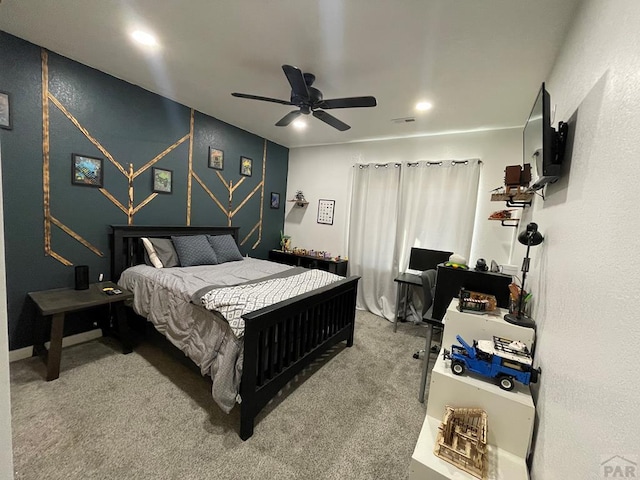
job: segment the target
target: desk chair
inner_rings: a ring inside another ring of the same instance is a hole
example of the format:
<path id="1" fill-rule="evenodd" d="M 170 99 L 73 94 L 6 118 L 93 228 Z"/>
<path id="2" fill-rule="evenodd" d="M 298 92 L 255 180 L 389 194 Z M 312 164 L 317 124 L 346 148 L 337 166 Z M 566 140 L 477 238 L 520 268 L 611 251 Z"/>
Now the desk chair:
<path id="1" fill-rule="evenodd" d="M 439 264 L 446 262 L 453 252 L 425 249 L 416 247 L 412 247 L 410 252 L 409 265 L 408 267 L 411 272 L 402 273 L 393 280 L 396 282 L 397 288 L 396 305 L 394 321 L 394 332 L 396 332 L 398 319 L 406 320 L 406 312 L 409 301 L 411 286 L 422 287 L 424 288 L 420 272 L 435 270 Z M 429 292 L 429 298 L 433 298 L 433 294 Z M 431 302 L 425 307 L 429 308 Z M 423 307 L 423 318 L 425 309 Z M 402 302 L 402 312 L 400 307 Z"/>
<path id="2" fill-rule="evenodd" d="M 423 322 L 432 319 L 432 314 L 434 302 L 437 272 L 436 270 L 427 270 L 422 272 L 421 276 L 424 301 L 422 311 L 422 318 Z M 431 343 L 433 331 L 433 325 L 429 324 L 429 331 L 427 335 L 427 343 L 424 349 L 419 350 L 413 354 L 414 358 L 419 359 L 421 353 L 425 353 L 428 349 L 430 352 L 432 348 Z M 435 354 L 440 350 L 436 347 Z M 439 326 L 434 328 L 436 328 L 440 330 Z"/>

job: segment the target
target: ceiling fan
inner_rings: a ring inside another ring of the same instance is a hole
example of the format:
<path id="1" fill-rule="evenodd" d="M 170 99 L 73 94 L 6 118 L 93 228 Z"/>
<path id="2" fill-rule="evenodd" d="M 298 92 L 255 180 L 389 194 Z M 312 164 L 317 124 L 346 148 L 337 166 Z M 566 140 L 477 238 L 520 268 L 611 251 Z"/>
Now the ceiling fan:
<path id="1" fill-rule="evenodd" d="M 330 99 L 323 99 L 322 93 L 317 89 L 311 86 L 315 80 L 315 75 L 308 73 L 303 73 L 299 68 L 289 65 L 283 65 L 282 68 L 291 87 L 291 94 L 290 101 L 234 92 L 231 96 L 242 98 L 264 101 L 299 107 L 290 112 L 277 122 L 275 126 L 287 126 L 302 114 L 311 114 L 315 117 L 340 131 L 349 130 L 350 126 L 325 111 L 329 109 L 365 107 L 373 107 L 377 105 L 375 97 L 371 96 L 353 97 Z"/>

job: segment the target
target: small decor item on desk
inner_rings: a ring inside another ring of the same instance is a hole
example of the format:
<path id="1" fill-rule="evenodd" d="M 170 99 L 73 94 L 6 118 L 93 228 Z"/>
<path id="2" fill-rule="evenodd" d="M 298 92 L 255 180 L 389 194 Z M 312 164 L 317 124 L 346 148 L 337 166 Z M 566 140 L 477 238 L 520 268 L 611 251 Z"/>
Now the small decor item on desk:
<path id="1" fill-rule="evenodd" d="M 468 269 L 467 260 L 466 258 L 461 255 L 454 253 L 449 257 L 449 261 L 445 263 L 445 266 L 454 267 L 452 268 Z"/>
<path id="2" fill-rule="evenodd" d="M 461 408 L 454 408 L 447 405 L 443 421 L 439 427 L 434 450 L 435 455 L 479 479 L 483 480 L 487 478 L 488 465 L 487 448 L 487 414 L 483 409 Z"/>
<path id="3" fill-rule="evenodd" d="M 497 308 L 497 301 L 495 296 L 466 290 L 464 288 L 459 291 L 459 298 L 458 311 L 467 311 L 470 313 L 481 313 L 479 314 L 494 312 Z"/>
<path id="4" fill-rule="evenodd" d="M 488 267 L 485 259 L 481 258 L 477 260 L 475 268 L 476 271 L 488 271 Z"/>
<path id="5" fill-rule="evenodd" d="M 117 295 L 122 294 L 122 290 L 116 288 L 110 287 L 105 287 L 102 291 L 108 295 Z"/>

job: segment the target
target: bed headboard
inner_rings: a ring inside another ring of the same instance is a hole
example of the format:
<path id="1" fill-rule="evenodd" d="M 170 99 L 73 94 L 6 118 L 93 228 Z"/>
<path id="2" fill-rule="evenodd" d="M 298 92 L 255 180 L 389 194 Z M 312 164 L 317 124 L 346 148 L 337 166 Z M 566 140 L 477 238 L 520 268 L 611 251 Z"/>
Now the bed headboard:
<path id="1" fill-rule="evenodd" d="M 116 283 L 122 272 L 128 267 L 139 264 L 144 263 L 144 247 L 140 239 L 143 237 L 166 238 L 183 235 L 232 235 L 237 245 L 239 227 L 227 226 L 150 226 L 128 225 L 111 225 L 111 280 Z"/>

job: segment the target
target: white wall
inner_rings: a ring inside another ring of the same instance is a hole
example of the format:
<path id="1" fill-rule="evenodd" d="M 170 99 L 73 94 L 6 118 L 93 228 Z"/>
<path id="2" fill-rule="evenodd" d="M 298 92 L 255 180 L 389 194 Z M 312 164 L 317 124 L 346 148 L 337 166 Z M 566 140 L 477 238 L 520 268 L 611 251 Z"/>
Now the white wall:
<path id="1" fill-rule="evenodd" d="M 0 479 L 13 479 L 13 473 L 10 396 L 8 342 L 8 329 L 6 295 L 5 256 L 4 245 L 4 227 L 2 199 L 2 179 L 0 174 Z M 1 171 L 1 149 L 0 151 L 0 173 Z"/>
<path id="2" fill-rule="evenodd" d="M 637 0 L 587 0 L 580 8 L 547 84 L 552 104 L 557 104 L 556 121 L 573 118 L 574 138 L 569 173 L 558 184 L 548 187 L 546 202 L 537 201 L 529 213 L 545 236 L 545 242 L 535 250 L 530 284 L 536 299 L 534 313 L 538 326 L 536 361 L 542 368 L 541 381 L 536 391 L 539 422 L 532 467 L 532 478 L 536 480 L 602 478 L 600 462 L 615 455 L 640 462 L 640 411 L 637 355 L 640 350 L 640 313 L 636 304 L 640 282 L 640 217 L 636 211 L 640 179 L 640 4 Z M 639 462 L 634 477 L 640 476 Z"/>
<path id="3" fill-rule="evenodd" d="M 436 136 L 290 149 L 287 199 L 291 199 L 297 190 L 302 190 L 310 203 L 307 207 L 299 208 L 286 201 L 285 233 L 292 236 L 292 245 L 303 248 L 330 251 L 334 256 L 347 254 L 348 217 L 353 164 L 358 163 L 381 163 L 407 161 L 480 158 L 483 162 L 480 179 L 478 210 L 470 258 L 474 265 L 477 258 L 494 259 L 499 263 L 508 263 L 514 228 L 501 227 L 500 223 L 486 220 L 491 212 L 506 208 L 504 202 L 491 202 L 489 191 L 504 184 L 504 166 L 522 163 L 522 128 Z M 317 223 L 318 199 L 336 200 L 334 222 L 332 226 Z M 532 103 L 536 93 L 532 92 Z"/>

